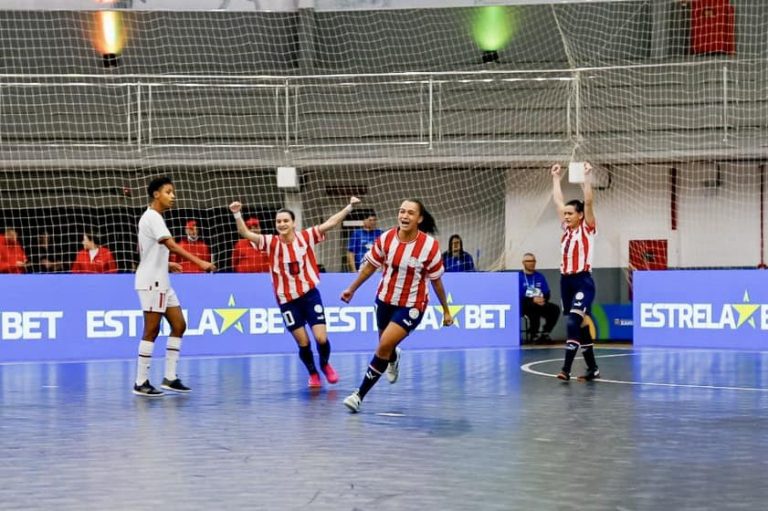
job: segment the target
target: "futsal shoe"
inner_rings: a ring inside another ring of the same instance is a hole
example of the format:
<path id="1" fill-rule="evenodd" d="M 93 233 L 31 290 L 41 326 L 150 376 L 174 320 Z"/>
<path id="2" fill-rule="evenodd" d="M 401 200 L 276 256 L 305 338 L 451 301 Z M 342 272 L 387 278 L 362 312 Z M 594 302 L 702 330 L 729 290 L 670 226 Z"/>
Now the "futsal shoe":
<path id="1" fill-rule="evenodd" d="M 402 350 L 396 346 L 395 351 L 397 355 L 395 362 L 390 362 L 387 367 L 386 372 L 386 377 L 390 384 L 396 383 L 399 377 L 399 366 L 402 354 Z"/>
<path id="2" fill-rule="evenodd" d="M 570 373 L 569 373 L 565 371 L 561 371 L 557 374 L 557 378 L 564 381 L 569 381 L 570 379 Z"/>
<path id="3" fill-rule="evenodd" d="M 356 391 L 344 399 L 343 404 L 353 413 L 358 413 L 361 407 L 362 401 L 357 391 Z"/>
<path id="4" fill-rule="evenodd" d="M 320 388 L 322 385 L 320 377 L 318 373 L 312 373 L 314 374 L 310 374 L 308 381 L 308 386 L 311 390 L 312 389 Z"/>
<path id="5" fill-rule="evenodd" d="M 339 381 L 339 376 L 335 370 L 330 364 L 327 364 L 321 368 L 329 384 L 335 384 Z"/>
<path id="6" fill-rule="evenodd" d="M 162 391 L 157 389 L 150 384 L 149 380 L 147 380 L 140 385 L 134 384 L 133 390 L 133 394 L 145 397 L 160 397 L 164 395 Z"/>
<path id="7" fill-rule="evenodd" d="M 600 378 L 600 372 L 598 368 L 594 368 L 596 369 L 591 369 L 589 370 L 583 375 L 578 378 L 579 381 L 592 381 Z"/>
<path id="8" fill-rule="evenodd" d="M 179 378 L 176 378 L 170 381 L 168 378 L 164 378 L 161 384 L 161 388 L 171 391 L 179 393 L 187 393 L 191 391 L 191 389 L 183 384 Z"/>

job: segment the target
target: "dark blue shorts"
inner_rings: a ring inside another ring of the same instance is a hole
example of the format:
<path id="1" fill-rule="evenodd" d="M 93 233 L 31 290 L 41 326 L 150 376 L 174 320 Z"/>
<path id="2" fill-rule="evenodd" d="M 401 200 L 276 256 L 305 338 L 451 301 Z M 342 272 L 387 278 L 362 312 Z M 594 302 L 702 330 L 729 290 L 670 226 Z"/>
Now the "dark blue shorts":
<path id="1" fill-rule="evenodd" d="M 379 334 L 381 334 L 390 322 L 398 324 L 409 333 L 413 331 L 420 323 L 425 312 L 413 307 L 401 307 L 387 304 L 378 299 L 376 301 L 376 317 Z"/>
<path id="2" fill-rule="evenodd" d="M 326 324 L 325 313 L 321 297 L 319 291 L 314 287 L 311 291 L 300 297 L 287 303 L 280 305 L 280 308 L 286 328 L 291 331 L 302 328 L 307 324 L 311 326 L 318 324 Z"/>
<path id="3" fill-rule="evenodd" d="M 582 272 L 577 274 L 565 275 L 561 275 L 561 294 L 563 315 L 567 315 L 573 310 L 580 311 L 586 315 L 590 313 L 591 306 L 595 297 L 595 285 L 590 272 Z"/>

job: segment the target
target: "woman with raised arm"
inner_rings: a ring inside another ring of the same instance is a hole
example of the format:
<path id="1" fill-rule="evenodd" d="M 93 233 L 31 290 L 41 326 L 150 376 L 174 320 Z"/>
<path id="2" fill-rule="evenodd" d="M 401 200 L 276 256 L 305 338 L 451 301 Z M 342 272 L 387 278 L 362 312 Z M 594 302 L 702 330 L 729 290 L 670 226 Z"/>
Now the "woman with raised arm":
<path id="1" fill-rule="evenodd" d="M 587 320 L 595 294 L 595 286 L 591 273 L 595 238 L 597 234 L 593 203 L 593 193 L 591 185 L 592 166 L 585 161 L 585 179 L 582 185 L 583 200 L 571 200 L 565 204 L 561 187 L 562 167 L 558 164 L 553 165 L 550 170 L 553 182 L 553 199 L 562 225 L 561 246 L 561 296 L 564 314 L 567 324 L 567 335 L 564 364 L 557 378 L 566 381 L 570 380 L 571 367 L 580 346 L 588 371 L 579 379 L 589 381 L 601 377 L 593 350 L 593 342 Z"/>
<path id="2" fill-rule="evenodd" d="M 398 226 L 388 230 L 379 237 L 365 256 L 363 264 L 354 282 L 342 292 L 341 299 L 348 304 L 356 291 L 374 272 L 381 269 L 382 277 L 376 296 L 376 318 L 380 342 L 358 389 L 344 400 L 344 404 L 352 413 L 357 413 L 366 395 L 385 372 L 390 383 L 394 383 L 398 380 L 401 351 L 398 345 L 421 323 L 428 301 L 427 281 L 431 282 L 442 308 L 443 326 L 449 326 L 453 323 L 441 277 L 444 272 L 444 268 L 438 241 L 431 236 L 437 232 L 434 219 L 419 200 L 411 199 L 403 202 L 398 211 Z"/>
<path id="3" fill-rule="evenodd" d="M 351 197 L 348 205 L 319 225 L 296 232 L 294 212 L 285 208 L 278 210 L 275 221 L 278 235 L 256 233 L 249 230 L 241 214 L 241 202 L 233 202 L 229 207 L 235 217 L 238 231 L 241 236 L 254 242 L 257 248 L 266 252 L 270 261 L 270 270 L 275 294 L 286 327 L 291 333 L 299 349 L 299 357 L 309 373 L 308 387 L 319 389 L 321 382 L 305 326 L 309 325 L 316 342 L 321 370 L 330 384 L 338 383 L 338 375 L 329 362 L 331 347 L 327 334 L 325 312 L 320 294 L 316 287 L 319 282 L 319 270 L 314 249 L 315 245 L 325 240 L 325 233 L 339 225 L 360 200 L 356 197 Z"/>

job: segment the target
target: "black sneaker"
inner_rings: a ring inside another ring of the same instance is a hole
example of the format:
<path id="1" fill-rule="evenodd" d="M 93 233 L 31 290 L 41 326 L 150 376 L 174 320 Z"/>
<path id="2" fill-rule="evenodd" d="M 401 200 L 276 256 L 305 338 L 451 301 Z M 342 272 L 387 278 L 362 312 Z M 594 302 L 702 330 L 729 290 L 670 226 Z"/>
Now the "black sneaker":
<path id="1" fill-rule="evenodd" d="M 160 397 L 164 395 L 163 391 L 157 389 L 150 384 L 149 380 L 147 380 L 140 385 L 134 384 L 133 393 L 136 395 L 147 397 Z"/>
<path id="2" fill-rule="evenodd" d="M 191 391 L 191 389 L 183 384 L 179 378 L 171 380 L 164 378 L 161 384 L 161 388 L 168 390 L 181 393 L 187 393 Z"/>
<path id="3" fill-rule="evenodd" d="M 589 370 L 583 375 L 579 377 L 579 381 L 592 381 L 600 378 L 600 373 L 598 368 L 594 368 L 596 369 Z"/>
<path id="4" fill-rule="evenodd" d="M 561 371 L 557 374 L 557 378 L 561 380 L 566 381 L 570 380 L 570 373 L 569 373 L 565 371 Z"/>

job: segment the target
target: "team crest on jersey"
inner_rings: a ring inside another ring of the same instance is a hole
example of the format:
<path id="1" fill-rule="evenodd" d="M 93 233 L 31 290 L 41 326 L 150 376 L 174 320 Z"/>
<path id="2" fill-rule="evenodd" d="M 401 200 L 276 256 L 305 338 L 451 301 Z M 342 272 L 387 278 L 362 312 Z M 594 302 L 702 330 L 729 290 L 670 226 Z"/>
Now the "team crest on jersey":
<path id="1" fill-rule="evenodd" d="M 409 310 L 409 314 L 410 318 L 415 319 L 416 319 L 419 317 L 420 311 L 416 308 L 412 308 Z"/>
<path id="2" fill-rule="evenodd" d="M 421 263 L 420 262 L 418 258 L 414 257 L 410 257 L 408 261 L 408 266 L 411 267 L 415 267 L 413 268 L 419 267 Z"/>

